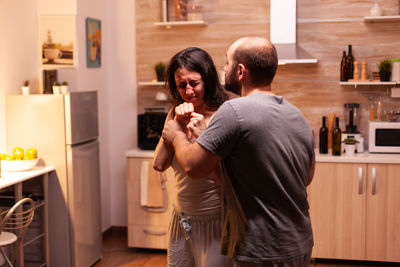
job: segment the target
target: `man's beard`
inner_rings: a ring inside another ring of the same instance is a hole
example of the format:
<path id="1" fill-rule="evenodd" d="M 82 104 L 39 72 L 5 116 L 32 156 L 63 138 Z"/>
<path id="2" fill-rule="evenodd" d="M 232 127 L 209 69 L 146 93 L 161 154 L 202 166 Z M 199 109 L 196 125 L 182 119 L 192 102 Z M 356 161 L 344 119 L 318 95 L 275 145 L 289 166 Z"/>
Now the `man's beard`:
<path id="1" fill-rule="evenodd" d="M 237 67 L 239 66 L 234 67 L 232 70 L 229 74 L 229 76 L 225 75 L 225 89 L 239 95 L 241 95 L 241 83 L 237 80 L 235 75 L 237 71 Z M 228 74 L 227 72 L 226 74 Z"/>

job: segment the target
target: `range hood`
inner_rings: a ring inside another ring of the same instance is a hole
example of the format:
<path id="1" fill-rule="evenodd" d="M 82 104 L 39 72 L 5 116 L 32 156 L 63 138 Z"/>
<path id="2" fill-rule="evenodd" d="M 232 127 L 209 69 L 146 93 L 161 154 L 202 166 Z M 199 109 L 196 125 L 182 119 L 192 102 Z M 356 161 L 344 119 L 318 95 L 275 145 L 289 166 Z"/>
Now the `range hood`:
<path id="1" fill-rule="evenodd" d="M 278 63 L 279 65 L 292 64 L 301 64 L 316 63 L 319 61 L 314 58 L 296 43 L 296 0 L 270 0 L 270 41 L 273 43 L 277 50 L 279 62 Z"/>

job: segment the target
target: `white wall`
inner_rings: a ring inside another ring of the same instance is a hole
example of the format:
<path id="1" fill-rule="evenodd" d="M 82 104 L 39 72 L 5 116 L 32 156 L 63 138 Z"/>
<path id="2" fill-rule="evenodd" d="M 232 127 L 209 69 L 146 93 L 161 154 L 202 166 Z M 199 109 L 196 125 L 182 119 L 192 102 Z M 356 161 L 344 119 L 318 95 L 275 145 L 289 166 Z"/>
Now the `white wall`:
<path id="1" fill-rule="evenodd" d="M 37 29 L 37 24 L 36 1 L 26 0 L 2 0 L 0 3 L 0 34 L 1 38 L 0 45 L 0 153 L 6 152 L 5 106 L 5 96 L 9 94 L 15 94 L 20 93 L 22 80 L 31 80 L 31 90 L 38 91 L 38 74 L 39 58 L 37 55 L 38 48 Z"/>
<path id="2" fill-rule="evenodd" d="M 78 12 L 77 25 L 81 24 L 79 38 L 85 35 L 84 25 L 86 17 L 102 19 L 102 56 L 101 69 L 92 69 L 84 68 L 78 72 L 79 87 L 97 89 L 99 93 L 100 127 L 101 158 L 102 200 L 102 225 L 104 230 L 111 226 L 126 226 L 126 190 L 125 159 L 124 152 L 136 146 L 136 109 L 135 28 L 134 1 L 120 0 L 104 0 L 100 1 L 94 0 L 78 0 Z M 86 63 L 85 45 L 79 45 L 79 62 Z M 105 8 L 92 8 L 100 6 Z"/>
<path id="3" fill-rule="evenodd" d="M 110 202 L 112 197 L 109 185 L 111 177 L 110 167 L 113 163 L 110 158 L 109 141 L 111 138 L 109 135 L 109 111 L 110 103 L 108 97 L 107 79 L 108 59 L 108 43 L 104 41 L 107 40 L 109 31 L 107 25 L 108 24 L 106 4 L 107 0 L 77 0 L 77 17 L 76 21 L 77 25 L 78 51 L 78 67 L 77 78 L 79 89 L 84 91 L 89 90 L 94 90 L 98 91 L 99 125 L 100 157 L 101 188 L 102 226 L 103 231 L 111 226 Z M 86 18 L 88 17 L 101 20 L 101 68 L 86 68 Z"/>
<path id="4" fill-rule="evenodd" d="M 111 226 L 126 226 L 126 197 L 125 164 L 124 152 L 136 146 L 136 121 L 135 32 L 134 1 L 120 0 L 75 0 L 71 1 L 57 0 L 0 0 L 0 7 L 0 72 L 0 152 L 6 152 L 5 107 L 5 95 L 20 93 L 20 85 L 23 80 L 28 79 L 32 81 L 31 92 L 39 93 L 39 78 L 41 74 L 39 50 L 37 15 L 42 14 L 51 15 L 72 14 L 76 15 L 76 30 L 77 64 L 74 69 L 58 69 L 58 79 L 71 81 L 70 91 L 76 91 L 97 90 L 99 99 L 99 114 L 102 213 L 102 229 L 105 230 Z M 86 17 L 100 19 L 102 24 L 102 57 L 101 68 L 86 68 L 85 21 Z"/>
<path id="5" fill-rule="evenodd" d="M 108 44 L 109 60 L 107 72 L 107 77 L 108 99 L 110 103 L 109 118 L 109 134 L 110 138 L 109 143 L 110 147 L 109 154 L 112 161 L 110 168 L 111 177 L 109 186 L 111 191 L 111 211 L 112 225 L 125 226 L 127 221 L 126 214 L 126 190 L 125 159 L 124 152 L 132 148 L 137 146 L 136 113 L 136 88 L 135 27 L 135 18 L 134 1 L 120 0 L 108 1 L 107 7 L 109 14 L 109 35 Z"/>

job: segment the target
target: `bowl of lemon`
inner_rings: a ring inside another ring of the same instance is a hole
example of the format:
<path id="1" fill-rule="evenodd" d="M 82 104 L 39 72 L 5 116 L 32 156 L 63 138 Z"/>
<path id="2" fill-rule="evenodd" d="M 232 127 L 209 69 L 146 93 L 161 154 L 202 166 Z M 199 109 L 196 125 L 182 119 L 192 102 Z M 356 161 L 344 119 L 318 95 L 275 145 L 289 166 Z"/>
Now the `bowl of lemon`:
<path id="1" fill-rule="evenodd" d="M 39 160 L 37 156 L 37 152 L 35 148 L 30 148 L 25 151 L 20 147 L 15 147 L 12 152 L 12 155 L 2 154 L 0 154 L 1 170 L 4 171 L 24 171 L 29 170 L 35 167 L 37 164 Z"/>

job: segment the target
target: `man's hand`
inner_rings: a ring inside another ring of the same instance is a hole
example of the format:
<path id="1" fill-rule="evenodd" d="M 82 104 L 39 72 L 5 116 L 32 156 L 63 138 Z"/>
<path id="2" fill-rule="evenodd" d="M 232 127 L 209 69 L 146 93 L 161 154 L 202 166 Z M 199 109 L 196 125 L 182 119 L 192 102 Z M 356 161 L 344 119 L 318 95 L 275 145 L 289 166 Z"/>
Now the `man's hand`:
<path id="1" fill-rule="evenodd" d="M 203 115 L 192 111 L 190 121 L 186 126 L 194 138 L 198 138 L 201 134 L 206 128 L 206 124 L 205 119 Z"/>
<path id="2" fill-rule="evenodd" d="M 184 134 L 186 136 L 184 129 L 178 122 L 174 120 L 169 120 L 171 121 L 166 122 L 163 129 L 162 136 L 164 140 L 167 144 L 172 144 L 176 135 L 180 133 Z"/>

